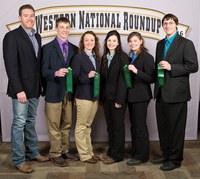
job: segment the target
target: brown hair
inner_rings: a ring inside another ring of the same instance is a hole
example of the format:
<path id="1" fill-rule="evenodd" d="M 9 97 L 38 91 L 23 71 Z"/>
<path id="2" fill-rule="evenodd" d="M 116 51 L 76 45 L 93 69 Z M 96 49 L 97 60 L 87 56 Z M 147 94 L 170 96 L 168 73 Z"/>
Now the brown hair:
<path id="1" fill-rule="evenodd" d="M 93 31 L 86 31 L 81 37 L 79 44 L 79 52 L 83 51 L 85 47 L 84 46 L 84 38 L 86 34 L 90 34 L 94 36 L 95 40 L 95 44 L 93 49 L 92 52 L 95 53 L 97 60 L 100 60 L 100 46 L 99 39 Z"/>
<path id="2" fill-rule="evenodd" d="M 122 50 L 121 41 L 120 34 L 115 30 L 110 31 L 108 32 L 104 41 L 104 50 L 102 58 L 102 70 L 105 70 L 106 68 L 106 64 L 107 58 L 106 56 L 109 52 L 109 50 L 107 46 L 107 41 L 109 37 L 114 35 L 115 36 L 117 37 L 118 41 L 118 45 L 115 50 L 115 54 L 119 54 L 120 57 L 122 53 Z"/>
<path id="3" fill-rule="evenodd" d="M 134 36 L 138 37 L 141 41 L 142 39 L 142 43 L 139 50 L 139 54 L 141 51 L 148 51 L 148 50 L 144 45 L 144 40 L 142 36 L 139 32 L 133 32 L 129 34 L 127 38 L 127 41 L 130 42 L 131 38 Z M 131 52 L 130 50 L 129 54 Z"/>
<path id="4" fill-rule="evenodd" d="M 32 5 L 28 4 L 24 4 L 26 5 L 22 5 L 19 9 L 19 16 L 23 15 L 22 14 L 22 10 L 26 9 L 30 9 L 34 11 L 35 13 L 35 11 Z"/>
<path id="5" fill-rule="evenodd" d="M 166 20 L 170 20 L 169 19 L 175 20 L 173 21 L 177 24 L 175 25 L 178 25 L 178 19 L 175 15 L 171 14 L 166 14 L 163 18 L 162 20 L 162 24 L 163 26 L 163 22 Z"/>
<path id="6" fill-rule="evenodd" d="M 68 20 L 66 17 L 61 17 L 57 19 L 56 20 L 56 28 L 57 28 L 59 23 L 63 22 L 64 23 L 69 23 L 70 24 L 69 18 Z"/>

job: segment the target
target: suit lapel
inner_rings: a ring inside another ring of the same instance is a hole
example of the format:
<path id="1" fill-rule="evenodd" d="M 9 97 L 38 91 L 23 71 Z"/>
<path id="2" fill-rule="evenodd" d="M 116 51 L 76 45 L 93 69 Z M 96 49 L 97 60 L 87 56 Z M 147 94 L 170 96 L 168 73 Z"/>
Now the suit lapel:
<path id="1" fill-rule="evenodd" d="M 165 60 L 169 62 L 173 60 L 173 53 L 174 55 L 178 47 L 180 37 L 178 34 L 173 41 L 166 55 L 166 56 Z"/>
<path id="2" fill-rule="evenodd" d="M 107 79 L 108 79 L 112 70 L 112 68 L 115 68 L 117 66 L 115 65 L 118 59 L 117 60 L 118 56 L 115 54 L 114 53 L 113 59 L 111 61 L 109 68 L 107 68 Z"/>
<path id="3" fill-rule="evenodd" d="M 35 34 L 35 36 L 38 43 L 38 57 L 40 57 L 40 53 L 41 53 L 41 39 L 38 33 Z M 39 58 L 38 59 L 39 59 Z"/>
<path id="4" fill-rule="evenodd" d="M 85 57 L 85 61 L 86 60 L 89 65 L 90 63 L 90 65 L 93 69 L 94 71 L 95 69 L 95 68 L 91 61 L 85 52 L 84 51 L 82 52 L 84 57 Z"/>
<path id="5" fill-rule="evenodd" d="M 163 60 L 164 46 L 164 38 L 160 43 L 157 50 L 158 54 L 156 55 L 158 55 L 157 60 L 158 58 L 158 63 L 162 60 Z"/>
<path id="6" fill-rule="evenodd" d="M 65 64 L 63 55 L 58 42 L 56 38 L 54 40 L 54 46 L 58 55 L 61 62 L 65 67 L 67 65 Z"/>
<path id="7" fill-rule="evenodd" d="M 32 43 L 28 35 L 22 27 L 21 25 L 19 28 L 18 28 L 21 34 L 25 39 L 25 41 L 31 49 L 31 50 L 33 53 L 35 57 L 36 57 L 34 48 Z M 39 43 L 38 42 L 38 44 L 39 44 Z"/>
<path id="8" fill-rule="evenodd" d="M 142 54 L 142 52 L 140 52 L 133 62 L 133 65 L 138 64 L 139 60 L 141 57 L 140 57 Z M 129 58 L 130 58 L 130 57 L 129 56 Z"/>
<path id="9" fill-rule="evenodd" d="M 74 53 L 74 51 L 70 42 L 68 42 L 68 55 L 67 66 L 69 66 L 71 60 Z"/>
<path id="10" fill-rule="evenodd" d="M 98 72 L 100 69 L 100 64 L 98 60 L 96 59 L 95 58 L 96 66 L 96 71 Z"/>

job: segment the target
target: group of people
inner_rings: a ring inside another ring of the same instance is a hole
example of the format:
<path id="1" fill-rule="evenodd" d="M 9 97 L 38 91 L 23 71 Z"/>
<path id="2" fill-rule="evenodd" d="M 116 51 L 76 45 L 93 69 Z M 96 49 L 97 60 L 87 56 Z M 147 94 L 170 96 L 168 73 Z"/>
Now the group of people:
<path id="1" fill-rule="evenodd" d="M 39 154 L 35 124 L 36 112 L 40 94 L 45 95 L 45 114 L 47 123 L 50 146 L 49 155 L 51 160 L 55 165 L 64 167 L 69 165 L 67 159 L 78 160 L 95 164 L 100 160 L 106 164 L 112 164 L 123 160 L 125 153 L 125 131 L 124 120 L 126 108 L 128 104 L 131 127 L 132 146 L 131 159 L 127 161 L 127 165 L 137 165 L 149 161 L 149 136 L 146 121 L 148 104 L 152 98 L 151 83 L 155 83 L 154 96 L 156 100 L 156 112 L 160 145 L 162 153 L 161 158 L 150 160 L 156 164 L 162 164 L 160 169 L 168 171 L 180 167 L 183 159 L 183 151 L 187 111 L 187 103 L 190 99 L 189 74 L 198 71 L 197 55 L 193 43 L 189 40 L 179 35 L 177 31 L 178 18 L 172 14 L 165 15 L 162 20 L 162 27 L 166 34 L 165 38 L 158 42 L 156 50 L 156 56 L 155 63 L 153 57 L 144 45 L 144 40 L 140 33 L 134 32 L 129 34 L 127 40 L 130 50 L 127 55 L 122 49 L 120 35 L 115 29 L 108 32 L 104 41 L 102 58 L 100 54 L 100 46 L 98 36 L 92 31 L 87 31 L 80 37 L 79 48 L 67 40 L 70 30 L 70 21 L 64 17 L 57 18 L 55 27 L 57 34 L 54 40 L 41 47 L 41 37 L 33 28 L 35 21 L 35 11 L 31 5 L 27 4 L 20 7 L 19 12 L 19 18 L 21 25 L 16 29 L 6 34 L 3 43 L 3 53 L 8 80 L 8 95 L 12 98 L 13 110 L 13 121 L 11 131 L 12 163 L 20 172 L 31 173 L 33 168 L 25 163 L 26 159 L 35 160 L 45 162 L 50 159 Z M 102 157 L 94 154 L 91 139 L 91 127 L 100 102 L 103 106 L 108 134 L 108 149 L 106 155 Z M 75 141 L 79 156 L 70 153 L 70 133 L 72 121 L 72 107 L 74 103 L 76 107 Z M 124 66 L 128 66 L 129 82 L 131 86 L 127 86 Z"/>

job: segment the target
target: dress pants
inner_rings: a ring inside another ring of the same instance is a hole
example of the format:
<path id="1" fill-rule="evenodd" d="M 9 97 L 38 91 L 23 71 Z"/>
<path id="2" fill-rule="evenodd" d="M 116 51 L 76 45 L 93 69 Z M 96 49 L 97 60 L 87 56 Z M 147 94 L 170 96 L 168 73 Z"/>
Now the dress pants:
<path id="1" fill-rule="evenodd" d="M 131 153 L 132 157 L 138 160 L 145 161 L 147 161 L 149 158 L 149 135 L 147 125 L 146 123 L 147 109 L 149 102 L 150 101 L 146 101 L 144 102 L 134 102 L 136 103 L 129 102 L 128 105 L 130 118 L 131 126 L 132 147 L 132 149 Z"/>
<path id="2" fill-rule="evenodd" d="M 75 129 L 75 139 L 76 145 L 80 158 L 81 161 L 85 161 L 89 159 L 94 155 L 91 140 L 91 126 L 93 122 L 94 118 L 98 108 L 98 101 L 93 101 L 81 99 L 77 99 L 76 97 L 77 115 L 77 119 Z"/>
<path id="3" fill-rule="evenodd" d="M 183 154 L 184 142 L 185 132 L 187 113 L 187 102 L 171 103 L 165 103 L 162 98 L 160 98 L 156 100 L 156 110 L 157 120 L 158 130 L 160 142 L 160 146 L 163 153 L 163 157 L 167 158 L 170 161 L 176 164 L 180 164 L 183 159 Z"/>
<path id="4" fill-rule="evenodd" d="M 125 151 L 125 131 L 124 118 L 126 109 L 126 105 L 122 105 L 122 107 L 120 108 L 116 108 L 115 106 L 115 102 L 111 101 L 104 101 L 103 105 L 105 116 L 106 121 L 107 125 L 108 139 L 108 146 L 107 155 L 116 161 L 116 162 L 121 161 L 123 160 Z"/>
<path id="5" fill-rule="evenodd" d="M 70 133 L 72 121 L 72 101 L 67 100 L 67 94 L 65 94 L 64 101 L 62 102 L 57 103 L 53 103 L 45 102 L 45 112 L 47 123 L 49 137 L 50 143 L 50 149 L 49 154 L 52 158 L 60 156 L 62 153 L 66 153 L 69 151 Z"/>

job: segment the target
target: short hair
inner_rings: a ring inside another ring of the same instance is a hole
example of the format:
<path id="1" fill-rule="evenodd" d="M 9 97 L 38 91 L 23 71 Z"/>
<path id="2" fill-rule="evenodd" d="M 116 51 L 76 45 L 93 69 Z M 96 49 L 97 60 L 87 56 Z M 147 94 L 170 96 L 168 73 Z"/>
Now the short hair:
<path id="1" fill-rule="evenodd" d="M 28 4 L 24 4 L 26 5 L 22 5 L 19 9 L 19 16 L 23 15 L 22 14 L 22 10 L 26 9 L 30 9 L 34 11 L 35 13 L 35 11 L 32 5 Z"/>
<path id="2" fill-rule="evenodd" d="M 175 20 L 173 21 L 177 24 L 175 25 L 178 25 L 178 19 L 175 15 L 171 14 L 167 14 L 163 17 L 162 22 L 162 26 L 165 20 L 173 19 L 171 20 Z"/>
<path id="3" fill-rule="evenodd" d="M 63 22 L 64 23 L 69 23 L 70 24 L 69 18 L 68 20 L 66 17 L 61 17 L 57 19 L 56 20 L 56 28 L 57 28 L 59 23 Z"/>

